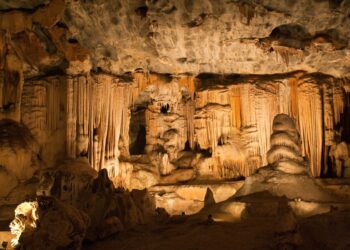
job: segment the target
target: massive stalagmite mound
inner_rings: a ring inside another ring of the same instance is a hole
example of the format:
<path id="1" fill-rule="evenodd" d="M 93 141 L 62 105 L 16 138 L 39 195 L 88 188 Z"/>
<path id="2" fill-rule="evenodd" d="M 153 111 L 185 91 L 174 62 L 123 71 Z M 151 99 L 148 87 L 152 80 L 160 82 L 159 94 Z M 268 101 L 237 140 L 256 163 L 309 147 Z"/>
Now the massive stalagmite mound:
<path id="1" fill-rule="evenodd" d="M 271 165 L 277 170 L 281 171 L 285 173 L 296 174 L 300 174 L 308 171 L 304 158 L 303 159 L 301 152 L 301 141 L 299 133 L 296 128 L 295 122 L 288 115 L 284 114 L 279 114 L 274 118 L 272 128 L 273 132 L 270 138 L 271 147 L 267 154 L 267 162 Z"/>
<path id="2" fill-rule="evenodd" d="M 241 189 L 236 192 L 235 197 L 246 196 L 255 193 L 266 191 L 276 196 L 285 196 L 289 199 L 300 199 L 306 201 L 316 201 L 320 202 L 331 201 L 338 201 L 339 197 L 332 197 L 332 195 L 317 184 L 308 174 L 309 165 L 301 155 L 301 143 L 300 136 L 293 119 L 289 116 L 285 114 L 278 114 L 273 121 L 272 128 L 273 132 L 271 136 L 271 147 L 267 154 L 268 166 L 258 170 L 258 172 L 246 178 L 245 182 Z"/>

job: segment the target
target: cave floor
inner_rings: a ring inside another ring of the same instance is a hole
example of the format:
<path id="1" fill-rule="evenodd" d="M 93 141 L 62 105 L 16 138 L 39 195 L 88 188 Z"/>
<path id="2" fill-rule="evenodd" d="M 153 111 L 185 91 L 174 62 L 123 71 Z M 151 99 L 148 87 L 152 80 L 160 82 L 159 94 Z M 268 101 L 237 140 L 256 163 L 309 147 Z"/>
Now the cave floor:
<path id="1" fill-rule="evenodd" d="M 345 211 L 333 211 L 329 213 L 310 217 L 298 220 L 294 229 L 291 229 L 291 219 L 278 217 L 268 218 L 250 218 L 236 223 L 200 221 L 194 217 L 179 216 L 173 217 L 166 223 L 145 227 L 141 227 L 135 230 L 121 233 L 102 241 L 96 242 L 90 245 L 85 245 L 83 249 L 87 250 L 132 249 L 175 249 L 189 250 L 210 249 L 350 249 L 350 210 Z"/>

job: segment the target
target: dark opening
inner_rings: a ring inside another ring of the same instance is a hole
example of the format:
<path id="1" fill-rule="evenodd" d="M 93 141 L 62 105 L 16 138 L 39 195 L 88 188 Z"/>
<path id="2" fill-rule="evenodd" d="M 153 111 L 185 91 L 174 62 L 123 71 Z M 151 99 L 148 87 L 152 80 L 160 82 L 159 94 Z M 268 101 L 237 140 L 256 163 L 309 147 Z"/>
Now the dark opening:
<path id="1" fill-rule="evenodd" d="M 199 153 L 200 153 L 205 157 L 212 157 L 212 152 L 211 148 L 205 149 L 201 149 L 199 145 L 197 143 L 195 147 L 195 151 Z"/>
<path id="2" fill-rule="evenodd" d="M 7 84 L 11 84 L 17 86 L 19 84 L 20 80 L 20 76 L 19 72 L 15 71 L 12 71 L 8 70 L 7 72 L 6 70 L 5 77 L 5 81 Z"/>
<path id="3" fill-rule="evenodd" d="M 141 17 L 144 18 L 147 16 L 148 8 L 147 6 L 140 6 L 142 7 L 137 7 L 139 8 L 135 9 L 135 13 Z"/>
<path id="4" fill-rule="evenodd" d="M 130 154 L 135 155 L 140 154 L 144 154 L 144 149 L 146 145 L 146 130 L 145 126 L 141 125 L 140 125 L 136 140 L 132 146 L 131 146 L 130 150 Z"/>
<path id="5" fill-rule="evenodd" d="M 185 144 L 184 152 L 185 151 L 191 151 L 191 149 L 189 141 L 187 140 Z"/>
<path id="6" fill-rule="evenodd" d="M 162 105 L 160 111 L 162 112 L 160 113 L 167 114 L 168 113 L 170 106 L 169 108 L 169 104 L 165 104 L 167 105 Z"/>
<path id="7" fill-rule="evenodd" d="M 97 136 L 98 134 L 98 129 L 97 128 L 93 128 L 93 136 Z"/>
<path id="8" fill-rule="evenodd" d="M 326 146 L 324 150 L 325 150 L 325 165 L 326 165 L 324 170 L 322 171 L 323 173 L 322 177 L 328 177 L 328 178 L 336 176 L 335 169 L 332 165 L 332 160 L 329 154 L 330 148 L 330 146 Z"/>
<path id="9" fill-rule="evenodd" d="M 312 38 L 310 34 L 306 28 L 298 24 L 284 24 L 273 29 L 270 35 L 270 37 L 279 38 L 288 38 L 304 40 Z"/>
<path id="10" fill-rule="evenodd" d="M 340 122 L 340 126 L 342 127 L 341 141 L 346 141 L 344 142 L 350 143 L 350 94 L 346 94 L 345 105 L 344 110 L 341 116 Z"/>
<path id="11" fill-rule="evenodd" d="M 88 158 L 88 152 L 87 151 L 83 151 L 79 153 L 79 155 L 80 157 L 84 157 Z"/>
<path id="12" fill-rule="evenodd" d="M 8 104 L 4 104 L 2 107 L 4 111 L 10 111 L 14 110 L 15 106 L 15 104 L 13 103 L 6 103 Z"/>
<path id="13" fill-rule="evenodd" d="M 129 127 L 129 151 L 130 155 L 133 155 L 144 154 L 144 149 L 146 145 L 146 126 L 145 113 L 145 109 L 142 107 L 136 107 L 132 110 L 131 115 Z"/>
<path id="14" fill-rule="evenodd" d="M 72 44 L 77 44 L 78 42 L 78 40 L 74 38 L 70 38 L 69 37 L 68 42 Z"/>

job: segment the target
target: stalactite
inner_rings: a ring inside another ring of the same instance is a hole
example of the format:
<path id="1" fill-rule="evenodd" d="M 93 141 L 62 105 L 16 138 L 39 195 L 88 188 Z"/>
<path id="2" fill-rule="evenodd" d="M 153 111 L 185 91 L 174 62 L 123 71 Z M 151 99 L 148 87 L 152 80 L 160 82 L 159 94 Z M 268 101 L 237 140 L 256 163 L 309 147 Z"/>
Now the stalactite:
<path id="1" fill-rule="evenodd" d="M 112 76 L 102 75 L 96 75 L 92 76 L 83 76 L 67 79 L 67 150 L 70 157 L 74 158 L 82 154 L 87 153 L 91 164 L 94 169 L 99 170 L 106 167 L 111 178 L 119 173 L 119 163 L 118 158 L 120 154 L 119 149 L 119 143 L 122 139 L 128 148 L 128 134 L 130 114 L 129 113 L 129 106 L 132 99 L 131 94 L 132 94 L 128 84 L 118 83 Z"/>
<path id="2" fill-rule="evenodd" d="M 240 86 L 234 86 L 231 88 L 230 95 L 231 114 L 232 122 L 231 120 L 231 124 L 232 126 L 239 129 L 241 128 L 241 109 L 240 90 Z"/>
<path id="3" fill-rule="evenodd" d="M 279 113 L 283 113 L 285 114 L 292 115 L 292 111 L 291 102 L 292 104 L 291 97 L 291 89 L 289 83 L 288 85 L 288 81 L 283 81 L 277 84 L 278 88 L 278 95 L 279 109 Z"/>
<path id="4" fill-rule="evenodd" d="M 304 79 L 299 83 L 298 90 L 298 95 L 299 99 L 298 104 L 299 115 L 298 118 L 301 136 L 303 142 L 302 147 L 303 154 L 308 156 L 309 160 L 310 170 L 311 174 L 316 177 L 320 176 L 321 170 L 322 149 L 323 139 L 322 125 L 323 121 L 322 114 L 322 106 L 320 89 L 317 83 L 310 81 L 310 79 Z"/>
<path id="5" fill-rule="evenodd" d="M 76 131 L 76 107 L 74 99 L 75 99 L 75 83 L 74 78 L 68 78 L 67 81 L 67 111 L 66 110 L 67 118 L 67 131 L 66 144 L 67 156 L 73 158 L 77 157 L 76 156 L 76 136 L 77 138 Z"/>
<path id="6" fill-rule="evenodd" d="M 196 92 L 196 96 L 195 103 L 196 113 L 194 123 L 195 130 L 196 136 L 196 141 L 202 149 L 206 149 L 210 148 L 214 151 L 218 143 L 219 138 L 223 135 L 230 135 L 232 127 L 231 124 L 232 120 L 231 115 L 231 111 L 229 91 L 226 89 L 214 89 L 216 90 L 206 91 L 208 90 Z"/>
<path id="7" fill-rule="evenodd" d="M 262 158 L 263 163 L 265 166 L 267 162 L 266 159 L 266 154 L 270 146 L 270 135 L 272 132 L 271 128 L 273 119 L 275 115 L 279 113 L 277 95 L 277 90 L 275 84 L 261 84 L 256 87 L 256 113 L 257 127 L 260 149 L 260 154 Z"/>
<path id="8" fill-rule="evenodd" d="M 231 119 L 231 109 L 227 107 L 219 111 L 215 109 L 210 109 L 208 113 L 209 113 L 208 125 L 207 127 L 208 131 L 209 139 L 211 146 L 212 151 L 215 152 L 216 148 L 220 141 L 220 144 L 225 144 L 225 139 L 230 136 L 232 132 Z"/>
<path id="9" fill-rule="evenodd" d="M 323 102 L 323 113 L 324 131 L 324 135 L 325 145 L 328 146 L 332 145 L 334 141 L 334 115 L 332 102 L 333 96 L 333 87 L 327 84 L 323 84 L 322 86 Z"/>
<path id="10" fill-rule="evenodd" d="M 261 167 L 262 163 L 260 153 L 259 141 L 257 128 L 255 102 L 255 87 L 251 84 L 240 84 L 241 118 L 242 122 L 241 135 L 241 139 L 245 149 L 247 157 L 246 161 L 246 165 L 245 176 L 248 176 L 255 172 L 257 168 Z"/>
<path id="11" fill-rule="evenodd" d="M 62 85 L 59 78 L 49 78 L 47 83 L 46 84 L 46 93 L 47 91 L 45 103 L 47 104 L 46 124 L 47 128 L 53 131 L 57 130 L 59 121 L 60 119 L 60 102 L 62 90 Z"/>
<path id="12" fill-rule="evenodd" d="M 190 100 L 186 102 L 185 111 L 186 115 L 187 133 L 187 139 L 189 143 L 190 148 L 193 149 L 194 147 L 194 121 L 195 109 L 195 105 L 194 101 Z"/>
<path id="13" fill-rule="evenodd" d="M 302 50 L 289 47 L 282 46 L 276 45 L 271 46 L 276 53 L 276 59 L 278 62 L 278 56 L 280 56 L 287 67 L 289 66 L 291 59 L 293 59 L 295 58 L 299 60 L 303 58 L 304 57 L 304 53 Z"/>
<path id="14" fill-rule="evenodd" d="M 131 102 L 133 105 L 138 98 L 141 92 L 145 90 L 149 83 L 148 84 L 149 80 L 147 78 L 147 74 L 143 73 L 135 73 L 133 74 L 134 82 L 133 80 L 132 96 L 132 100 Z"/>
<path id="15" fill-rule="evenodd" d="M 244 144 L 244 139 L 242 139 L 240 133 L 235 133 L 231 135 L 231 138 L 222 145 L 217 146 L 213 152 L 214 164 L 214 168 L 218 171 L 218 175 L 223 179 L 228 179 L 235 178 L 243 176 L 248 176 L 254 172 L 258 168 L 253 162 L 253 157 L 250 157 L 247 149 Z"/>
<path id="16" fill-rule="evenodd" d="M 344 101 L 345 99 L 344 89 L 338 86 L 334 86 L 332 90 L 333 94 L 333 103 L 334 117 L 334 121 L 335 125 L 338 124 L 339 124 L 341 116 L 342 112 L 343 113 L 345 105 Z"/>
<path id="17" fill-rule="evenodd" d="M 130 107 L 132 104 L 132 87 L 129 86 L 131 85 L 124 85 L 123 87 L 122 85 L 123 91 L 123 98 L 122 115 L 120 138 L 122 140 L 123 146 L 126 152 L 125 151 L 126 156 L 129 156 L 129 136 L 130 122 L 131 116 L 130 111 Z"/>
<path id="18" fill-rule="evenodd" d="M 193 76 L 180 76 L 179 79 L 178 84 L 179 82 L 179 86 L 184 88 L 187 89 L 190 94 L 191 99 L 194 100 L 195 92 L 196 90 L 194 78 Z"/>
<path id="19" fill-rule="evenodd" d="M 256 13 L 255 6 L 252 5 L 244 2 L 238 2 L 237 5 L 238 5 L 238 9 L 241 15 L 246 18 L 246 24 L 249 25 L 251 21 L 254 17 Z"/>
<path id="20" fill-rule="evenodd" d="M 112 79 L 110 77 L 106 76 L 97 76 L 96 79 L 98 84 L 102 85 L 102 92 L 100 97 L 99 95 L 99 100 L 101 103 L 101 114 L 98 128 L 100 133 L 99 134 L 99 145 L 100 157 L 98 160 L 100 169 L 104 168 L 105 163 L 106 151 L 106 147 L 108 131 L 108 126 L 109 116 L 110 114 L 109 109 L 111 106 L 111 83 Z"/>
<path id="21" fill-rule="evenodd" d="M 87 78 L 83 76 L 81 76 L 77 78 L 77 95 L 76 93 L 77 101 L 76 113 L 77 115 L 77 145 L 78 149 L 77 150 L 77 154 L 86 153 L 88 150 L 88 135 L 89 119 L 88 121 L 89 116 L 89 112 L 87 108 L 88 104 L 88 99 L 87 97 L 89 89 L 88 84 Z"/>
<path id="22" fill-rule="evenodd" d="M 253 85 L 249 84 L 243 84 L 240 89 L 241 99 L 240 97 L 241 105 L 241 118 L 242 126 L 245 127 L 249 127 L 256 126 L 256 122 L 255 101 L 255 88 Z"/>
<path id="23" fill-rule="evenodd" d="M 290 60 L 289 55 L 290 57 L 289 53 L 289 49 L 281 46 L 273 46 L 273 50 L 276 52 L 277 62 L 278 60 L 278 56 L 280 56 L 287 67 L 288 65 L 289 67 L 289 58 Z"/>
<path id="24" fill-rule="evenodd" d="M 47 106 L 51 106 L 47 102 L 47 84 L 51 84 L 44 81 L 33 81 L 25 83 L 23 90 L 21 107 L 22 111 L 22 121 L 30 130 L 39 144 L 45 143 L 46 137 L 46 132 L 48 120 L 49 113 L 56 111 L 52 109 L 49 112 Z"/>
<path id="25" fill-rule="evenodd" d="M 293 119 L 297 119 L 298 117 L 298 80 L 296 77 L 292 77 L 288 79 L 288 82 L 290 90 L 291 111 L 290 114 Z"/>

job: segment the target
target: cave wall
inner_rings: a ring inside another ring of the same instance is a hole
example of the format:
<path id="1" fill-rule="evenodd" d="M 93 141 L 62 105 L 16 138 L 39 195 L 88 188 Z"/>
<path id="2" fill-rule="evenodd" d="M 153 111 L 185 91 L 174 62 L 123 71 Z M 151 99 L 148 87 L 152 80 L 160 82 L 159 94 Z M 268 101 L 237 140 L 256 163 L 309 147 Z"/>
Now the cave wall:
<path id="1" fill-rule="evenodd" d="M 26 149 L 27 159 L 32 158 L 41 168 L 54 167 L 65 158 L 87 158 L 92 168 L 97 170 L 106 168 L 115 185 L 130 188 L 143 188 L 159 183 L 177 183 L 192 180 L 227 180 L 249 175 L 267 163 L 266 154 L 270 146 L 272 119 L 279 113 L 289 114 L 295 120 L 302 139 L 302 155 L 308 159 L 312 177 L 339 175 L 329 154 L 341 140 L 349 143 L 350 103 L 348 38 L 349 14 L 348 1 L 333 5 L 328 1 L 299 1 L 293 4 L 289 1 L 232 2 L 214 1 L 115 1 L 98 2 L 52 0 L 24 2 L 0 3 L 0 117 L 2 121 L 9 119 L 29 131 L 35 147 Z M 8 130 L 2 129 L 5 145 L 12 145 Z"/>
<path id="2" fill-rule="evenodd" d="M 295 120 L 301 135 L 303 156 L 309 161 L 310 174 L 316 178 L 329 172 L 334 173 L 327 154 L 331 146 L 337 144 L 343 133 L 347 133 L 344 116 L 349 108 L 348 97 L 349 84 L 347 80 L 324 75 L 299 72 L 287 74 L 266 76 L 248 75 L 244 76 L 200 75 L 196 77 L 185 75 L 167 75 L 144 73 L 135 73 L 126 77 L 91 72 L 85 75 L 73 76 L 65 75 L 43 77 L 24 81 L 20 102 L 20 121 L 31 133 L 39 147 L 38 156 L 45 167 L 53 167 L 66 158 L 86 157 L 95 170 L 106 168 L 116 185 L 141 188 L 160 183 L 173 183 L 197 179 L 207 180 L 216 179 L 231 179 L 252 174 L 256 169 L 267 164 L 266 154 L 270 146 L 270 136 L 272 132 L 272 121 L 277 114 L 284 113 L 289 115 Z M 139 126 L 140 120 L 145 129 L 143 149 L 136 153 L 130 153 L 130 141 L 137 141 L 138 132 L 131 132 L 133 127 Z"/>
<path id="3" fill-rule="evenodd" d="M 225 142 L 234 145 L 236 140 L 237 144 L 244 143 L 236 148 L 245 148 L 245 157 L 242 163 L 249 164 L 251 158 L 253 162 L 250 167 L 254 169 L 262 165 L 266 165 L 266 153 L 270 146 L 271 123 L 274 117 L 281 112 L 289 115 L 296 120 L 298 127 L 301 133 L 303 156 L 307 156 L 310 166 L 311 175 L 317 177 L 322 175 L 321 171 L 327 168 L 322 155 L 326 148 L 336 143 L 335 137 L 339 136 L 340 128 L 345 126 L 340 124 L 340 116 L 344 113 L 346 91 L 344 87 L 348 85 L 346 81 L 323 75 L 311 74 L 305 74 L 298 72 L 290 75 L 270 76 L 256 76 L 240 77 L 233 81 L 225 81 L 223 88 L 218 82 L 213 89 L 200 91 L 198 100 L 202 101 L 202 96 L 204 92 L 204 103 L 208 104 L 198 113 L 205 112 L 208 123 L 207 127 L 198 125 L 198 131 L 202 130 L 203 136 L 199 136 L 198 143 L 204 148 L 212 147 L 214 152 L 219 139 L 222 140 L 231 136 L 231 141 Z M 206 79 L 203 85 L 214 87 L 215 79 L 211 85 Z M 218 104 L 222 106 L 213 108 L 211 113 L 209 107 Z M 226 114 L 220 116 L 220 112 L 224 112 L 226 106 Z M 202 121 L 199 117 L 195 115 L 195 120 Z M 239 154 L 233 158 L 239 159 Z M 204 104 L 199 104 L 196 108 L 200 107 Z M 243 168 L 247 171 L 247 167 Z"/>

